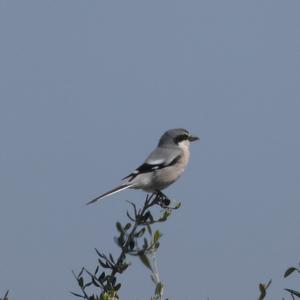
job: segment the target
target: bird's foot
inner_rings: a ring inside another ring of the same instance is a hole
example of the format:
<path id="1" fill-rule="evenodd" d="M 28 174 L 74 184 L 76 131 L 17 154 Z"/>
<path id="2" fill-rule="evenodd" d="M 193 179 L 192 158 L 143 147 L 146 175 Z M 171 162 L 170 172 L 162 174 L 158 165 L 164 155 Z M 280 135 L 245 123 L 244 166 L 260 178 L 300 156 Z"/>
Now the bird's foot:
<path id="1" fill-rule="evenodd" d="M 160 191 L 158 191 L 156 192 L 156 196 L 157 204 L 159 205 L 163 208 L 169 208 L 169 206 L 171 202 L 171 201 L 165 194 Z"/>
<path id="2" fill-rule="evenodd" d="M 156 198 L 157 204 L 161 206 L 163 209 L 170 210 L 175 210 L 181 207 L 181 203 L 173 199 L 169 199 L 165 194 L 160 191 L 157 191 L 156 194 Z"/>

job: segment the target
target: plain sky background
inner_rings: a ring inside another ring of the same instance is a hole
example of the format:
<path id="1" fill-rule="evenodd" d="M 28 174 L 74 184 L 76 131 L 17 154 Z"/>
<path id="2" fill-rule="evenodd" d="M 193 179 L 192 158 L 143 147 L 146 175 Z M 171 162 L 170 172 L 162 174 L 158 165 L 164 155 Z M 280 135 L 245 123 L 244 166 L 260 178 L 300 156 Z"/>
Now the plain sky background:
<path id="1" fill-rule="evenodd" d="M 27 1 L 0 0 L 0 241 L 0 297 L 8 288 L 12 299 L 45 300 L 74 299 L 68 291 L 79 291 L 70 270 L 78 272 L 83 265 L 93 269 L 98 259 L 93 247 L 116 254 L 118 250 L 112 239 L 116 232 L 115 221 L 124 221 L 129 199 L 138 203 L 145 197 L 141 191 L 126 191 L 93 206 L 83 206 L 86 201 L 111 188 L 144 160 L 166 129 L 183 126 L 201 137 L 201 141 L 191 146 L 191 162 L 182 178 L 166 191 L 168 195 L 181 201 L 183 206 L 160 229 L 164 234 L 158 256 L 161 279 L 166 285 L 165 296 L 171 299 L 252 300 L 258 297 L 258 283 L 274 279 L 269 291 L 269 299 L 281 299 L 285 287 L 299 289 L 299 276 L 284 280 L 282 276 L 287 267 L 300 262 L 300 236 L 299 223 L 300 201 L 300 117 L 300 0 L 294 0 L 112 1 L 64 0 L 42 1 Z M 133 265 L 123 277 L 122 299 L 149 299 L 154 289 L 147 270 L 134 258 Z"/>

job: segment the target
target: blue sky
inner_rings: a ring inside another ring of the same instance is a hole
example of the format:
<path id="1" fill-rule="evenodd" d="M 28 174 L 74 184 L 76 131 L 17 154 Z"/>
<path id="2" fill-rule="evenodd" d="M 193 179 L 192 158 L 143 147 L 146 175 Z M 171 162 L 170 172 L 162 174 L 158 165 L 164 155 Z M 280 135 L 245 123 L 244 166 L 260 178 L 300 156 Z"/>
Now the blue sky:
<path id="1" fill-rule="evenodd" d="M 68 292 L 77 288 L 70 270 L 77 271 L 84 265 L 93 269 L 97 258 L 93 247 L 118 254 L 113 239 L 116 220 L 124 221 L 129 199 L 138 202 L 145 196 L 141 191 L 126 191 L 91 207 L 85 207 L 83 203 L 112 187 L 131 170 L 139 165 L 156 144 L 160 135 L 169 128 L 184 127 L 201 137 L 201 141 L 192 145 L 190 164 L 181 179 L 165 191 L 168 195 L 181 201 L 183 205 L 161 229 L 163 236 L 158 257 L 161 279 L 166 285 L 166 297 L 173 299 L 257 299 L 258 283 L 274 279 L 269 291 L 269 299 L 281 298 L 285 287 L 298 287 L 297 279 L 282 280 L 285 269 L 300 262 L 299 225 L 300 195 L 300 143 L 299 139 L 300 117 L 300 34 L 299 1 L 207 1 L 32 1 L 17 1 L 0 0 L 0 163 L 0 227 L 1 245 L 0 268 L 0 295 L 10 288 L 12 299 L 51 300 L 73 298 Z M 147 270 L 133 259 L 133 265 L 123 279 L 122 299 L 149 299 L 153 289 Z"/>

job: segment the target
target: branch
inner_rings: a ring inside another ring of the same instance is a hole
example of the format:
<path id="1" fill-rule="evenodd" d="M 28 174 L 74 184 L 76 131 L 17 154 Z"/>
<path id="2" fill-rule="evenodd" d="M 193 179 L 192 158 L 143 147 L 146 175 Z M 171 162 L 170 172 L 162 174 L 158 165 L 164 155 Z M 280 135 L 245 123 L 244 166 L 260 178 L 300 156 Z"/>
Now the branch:
<path id="1" fill-rule="evenodd" d="M 159 240 L 162 234 L 157 230 L 153 235 L 151 225 L 166 221 L 171 214 L 172 209 L 176 209 L 181 206 L 169 207 L 170 201 L 163 194 L 157 193 L 158 194 L 147 195 L 143 207 L 138 210 L 134 203 L 128 202 L 132 208 L 132 213 L 126 212 L 130 222 L 123 226 L 117 221 L 116 226 L 119 235 L 115 238 L 116 244 L 121 248 L 121 252 L 116 260 L 111 254 L 107 255 L 95 249 L 98 256 L 98 264 L 94 272 L 90 272 L 86 268 L 82 268 L 81 272 L 77 276 L 73 273 L 78 284 L 81 290 L 81 294 L 71 292 L 74 296 L 89 300 L 107 300 L 118 299 L 118 291 L 121 287 L 121 283 L 117 283 L 117 276 L 122 273 L 128 268 L 129 264 L 126 260 L 128 255 L 134 256 L 138 256 L 143 264 L 151 271 L 152 275 L 151 277 L 156 286 L 153 300 L 162 300 L 163 290 L 163 285 L 160 281 L 155 255 L 159 245 Z M 159 217 L 154 218 L 150 209 L 157 205 L 162 208 Z M 88 289 L 90 286 L 100 290 L 100 295 L 89 294 Z M 143 237 L 143 245 L 139 247 L 140 241 Z M 145 237 L 146 231 L 150 237 L 150 240 Z M 150 255 L 152 258 L 152 263 L 149 259 Z M 101 268 L 106 270 L 100 272 Z"/>

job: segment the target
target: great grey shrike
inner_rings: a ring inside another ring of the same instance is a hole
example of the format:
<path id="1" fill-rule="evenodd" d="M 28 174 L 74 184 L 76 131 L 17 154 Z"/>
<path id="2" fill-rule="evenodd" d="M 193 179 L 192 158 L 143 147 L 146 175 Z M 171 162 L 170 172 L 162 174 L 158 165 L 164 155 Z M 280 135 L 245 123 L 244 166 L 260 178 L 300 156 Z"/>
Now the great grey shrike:
<path id="1" fill-rule="evenodd" d="M 129 188 L 137 189 L 141 189 L 147 192 L 154 193 L 166 197 L 161 191 L 177 180 L 184 170 L 188 163 L 190 154 L 189 149 L 190 143 L 199 139 L 197 136 L 192 136 L 186 129 L 178 128 L 176 129 L 171 129 L 165 132 L 161 137 L 157 146 L 150 154 L 147 158 L 144 163 L 127 176 L 123 178 L 120 184 L 113 189 L 95 198 L 87 203 L 88 204 L 94 203 L 96 201 L 113 194 Z"/>

